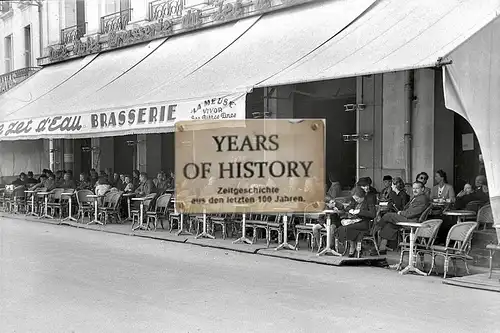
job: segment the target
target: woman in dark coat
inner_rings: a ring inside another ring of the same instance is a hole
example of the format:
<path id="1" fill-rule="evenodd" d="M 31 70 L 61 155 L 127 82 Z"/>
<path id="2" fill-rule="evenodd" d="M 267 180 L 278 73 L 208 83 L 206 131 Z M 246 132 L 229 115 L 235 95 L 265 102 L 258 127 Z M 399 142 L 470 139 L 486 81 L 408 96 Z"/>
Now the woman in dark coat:
<path id="1" fill-rule="evenodd" d="M 389 194 L 389 204 L 391 209 L 395 211 L 402 211 L 411 198 L 406 192 L 405 188 L 405 184 L 400 177 L 396 177 L 393 181 L 392 186 L 392 190 Z"/>
<path id="2" fill-rule="evenodd" d="M 356 243 L 362 240 L 362 238 L 369 230 L 370 226 L 370 222 L 376 215 L 376 208 L 374 203 L 367 195 L 366 191 L 358 186 L 354 188 L 352 196 L 354 202 L 347 209 L 349 213 L 348 218 L 349 222 L 356 221 L 355 223 L 346 224 L 347 220 L 342 220 L 343 225 L 338 227 L 336 231 L 336 238 L 340 241 L 349 241 L 349 256 L 353 257 L 356 249 Z"/>

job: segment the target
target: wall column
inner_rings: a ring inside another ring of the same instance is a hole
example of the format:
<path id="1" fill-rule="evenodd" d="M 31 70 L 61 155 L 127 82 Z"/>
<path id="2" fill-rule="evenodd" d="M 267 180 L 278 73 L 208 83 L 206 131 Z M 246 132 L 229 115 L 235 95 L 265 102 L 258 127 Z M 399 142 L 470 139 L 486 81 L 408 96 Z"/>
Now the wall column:
<path id="1" fill-rule="evenodd" d="M 70 170 L 74 171 L 74 140 L 69 139 L 65 139 L 64 141 L 63 139 L 63 166 L 64 170 Z"/>
<path id="2" fill-rule="evenodd" d="M 157 172 L 161 171 L 162 167 L 162 141 L 161 134 L 143 134 L 137 136 L 137 150 L 138 170 L 141 172 L 147 172 L 150 178 L 156 177 Z"/>
<path id="3" fill-rule="evenodd" d="M 382 92 L 383 79 L 382 75 L 371 75 L 357 78 L 357 83 L 356 104 L 365 104 L 365 109 L 357 112 L 357 133 L 360 135 L 367 134 L 372 135 L 371 140 L 367 141 L 359 139 L 357 143 L 358 177 L 370 177 L 373 182 L 373 186 L 380 188 L 382 184 L 382 111 Z"/>

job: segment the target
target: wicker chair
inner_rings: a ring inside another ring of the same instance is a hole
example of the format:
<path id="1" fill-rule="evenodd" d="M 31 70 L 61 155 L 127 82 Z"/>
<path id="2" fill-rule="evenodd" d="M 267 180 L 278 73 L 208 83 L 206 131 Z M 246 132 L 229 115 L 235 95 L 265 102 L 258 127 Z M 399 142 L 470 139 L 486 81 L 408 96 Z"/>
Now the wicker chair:
<path id="1" fill-rule="evenodd" d="M 26 195 L 25 190 L 26 190 L 25 186 L 18 186 L 13 189 L 10 198 L 8 202 L 9 206 L 9 210 L 10 212 L 15 214 L 20 213 L 26 208 Z"/>
<path id="2" fill-rule="evenodd" d="M 416 234 L 416 240 L 414 249 L 421 259 L 421 263 L 423 264 L 424 255 L 433 253 L 431 247 L 433 246 L 435 241 L 438 234 L 439 229 L 444 220 L 440 219 L 433 219 L 426 221 L 422 222 L 422 227 L 417 229 Z M 405 253 L 409 253 L 410 247 L 409 242 L 403 242 L 399 244 L 401 253 L 400 254 L 400 258 L 399 265 L 402 265 Z"/>
<path id="3" fill-rule="evenodd" d="M 114 216 L 118 222 L 121 222 L 120 209 L 120 205 L 123 193 L 122 191 L 113 191 L 105 194 L 102 206 L 98 208 L 99 215 L 104 225 Z"/>
<path id="4" fill-rule="evenodd" d="M 444 273 L 443 277 L 445 279 L 448 271 L 449 261 L 451 260 L 454 267 L 455 274 L 456 276 L 456 260 L 460 260 L 464 261 L 467 274 L 470 274 L 467 263 L 467 260 L 472 260 L 473 258 L 469 255 L 471 240 L 473 235 L 473 231 L 477 228 L 478 224 L 477 222 L 464 222 L 452 226 L 448 233 L 445 246 L 441 246 L 435 245 L 431 246 L 432 263 L 431 268 L 428 274 L 430 274 L 434 271 L 436 257 L 440 256 L 444 257 Z"/>
<path id="5" fill-rule="evenodd" d="M 270 214 L 267 216 L 266 231 L 266 237 L 267 247 L 269 248 L 271 240 L 271 234 L 274 230 L 277 234 L 278 244 L 282 244 L 283 237 L 288 236 L 283 234 L 284 230 L 283 224 L 284 220 L 283 218 L 284 214 Z M 286 215 L 289 217 L 287 221 L 288 226 L 293 225 L 293 215 Z"/>
<path id="6" fill-rule="evenodd" d="M 494 221 L 492 211 L 491 205 L 487 204 L 479 209 L 477 216 L 477 221 L 479 225 L 483 225 L 483 226 L 482 230 L 486 230 L 488 224 L 493 225 Z"/>
<path id="7" fill-rule="evenodd" d="M 57 212 L 61 218 L 62 214 L 63 204 L 62 195 L 65 191 L 65 189 L 61 188 L 55 188 L 57 189 L 52 190 L 50 195 L 49 196 L 48 204 L 47 209 L 52 217 L 55 217 L 56 213 Z"/>
<path id="8" fill-rule="evenodd" d="M 143 213 L 143 217 L 146 218 L 148 210 L 149 212 L 153 206 L 155 202 L 155 199 L 157 195 L 156 193 L 147 194 L 144 198 L 143 204 L 144 208 Z M 140 224 L 140 208 L 131 211 L 132 215 L 132 223 L 131 228 L 134 229 L 135 223 Z"/>
<path id="9" fill-rule="evenodd" d="M 158 219 L 160 221 L 162 229 L 164 228 L 163 220 L 169 220 L 168 212 L 168 208 L 172 194 L 163 194 L 157 198 L 154 210 L 146 212 L 146 215 L 148 226 L 152 223 L 154 224 L 154 229 L 156 232 Z"/>
<path id="10" fill-rule="evenodd" d="M 209 217 L 212 228 L 212 235 L 216 234 L 215 233 L 215 226 L 221 226 L 222 232 L 222 238 L 226 240 L 228 230 L 231 230 L 230 226 L 231 222 L 229 214 L 214 214 Z"/>
<path id="11" fill-rule="evenodd" d="M 78 205 L 77 220 L 84 219 L 86 213 L 89 218 L 89 220 L 91 220 L 91 216 L 94 212 L 93 204 L 93 200 L 88 198 L 87 196 L 89 195 L 93 195 L 93 192 L 89 190 L 78 190 L 76 196 Z"/>

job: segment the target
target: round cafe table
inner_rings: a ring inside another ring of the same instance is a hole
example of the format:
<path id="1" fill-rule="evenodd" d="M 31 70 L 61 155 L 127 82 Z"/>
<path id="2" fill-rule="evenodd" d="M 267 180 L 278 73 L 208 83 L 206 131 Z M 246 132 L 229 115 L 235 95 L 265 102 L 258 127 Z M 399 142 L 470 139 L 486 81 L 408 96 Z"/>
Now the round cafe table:
<path id="1" fill-rule="evenodd" d="M 410 228 L 410 234 L 409 257 L 409 261 L 408 266 L 403 269 L 399 274 L 406 274 L 412 272 L 422 275 L 427 276 L 427 273 L 422 272 L 421 270 L 416 267 L 416 254 L 414 250 L 415 246 L 416 238 L 416 229 L 423 227 L 421 223 L 415 222 L 398 222 L 397 225 L 406 228 Z"/>
<path id="2" fill-rule="evenodd" d="M 63 197 L 68 197 L 68 203 L 69 207 L 68 208 L 68 216 L 65 218 L 61 220 L 62 221 L 60 222 L 69 220 L 70 221 L 77 221 L 77 219 L 73 217 L 72 212 L 72 197 L 76 194 L 73 190 L 73 192 L 68 191 L 60 194 Z"/>
<path id="3" fill-rule="evenodd" d="M 39 218 L 46 218 L 53 219 L 53 217 L 52 216 L 48 214 L 48 196 L 52 193 L 50 192 L 44 191 L 46 192 L 37 192 L 36 195 L 45 197 L 44 198 L 44 207 L 43 214 L 40 214 Z"/>
<path id="4" fill-rule="evenodd" d="M 87 198 L 89 198 L 93 199 L 94 203 L 94 220 L 91 221 L 87 223 L 87 225 L 94 224 L 104 225 L 103 224 L 102 222 L 98 220 L 98 199 L 105 196 L 101 195 L 87 195 Z"/>
<path id="5" fill-rule="evenodd" d="M 457 223 L 462 223 L 466 217 L 476 217 L 477 215 L 477 213 L 473 211 L 463 210 L 449 210 L 443 212 L 443 215 L 455 217 L 457 217 Z"/>
<path id="6" fill-rule="evenodd" d="M 35 192 L 37 191 L 31 190 L 27 190 L 24 192 L 31 195 L 31 204 L 32 208 L 30 212 L 27 213 L 27 216 L 38 216 L 35 211 Z"/>
<path id="7" fill-rule="evenodd" d="M 331 232 L 331 214 L 338 213 L 338 210 L 325 210 L 321 213 L 326 215 L 326 224 L 327 242 L 326 247 L 321 252 L 316 255 L 319 256 L 324 255 L 343 256 L 332 248 L 332 236 L 333 236 Z"/>

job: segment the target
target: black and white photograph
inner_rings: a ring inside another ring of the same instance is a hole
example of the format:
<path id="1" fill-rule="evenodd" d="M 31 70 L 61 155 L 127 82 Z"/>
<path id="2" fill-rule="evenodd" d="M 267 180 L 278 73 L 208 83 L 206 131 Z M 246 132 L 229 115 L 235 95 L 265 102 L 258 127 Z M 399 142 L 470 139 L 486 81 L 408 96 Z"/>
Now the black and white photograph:
<path id="1" fill-rule="evenodd" d="M 500 0 L 0 0 L 0 333 L 94 333 L 101 332 L 230 333 L 392 332 L 487 333 L 500 332 L 500 113 Z"/>

